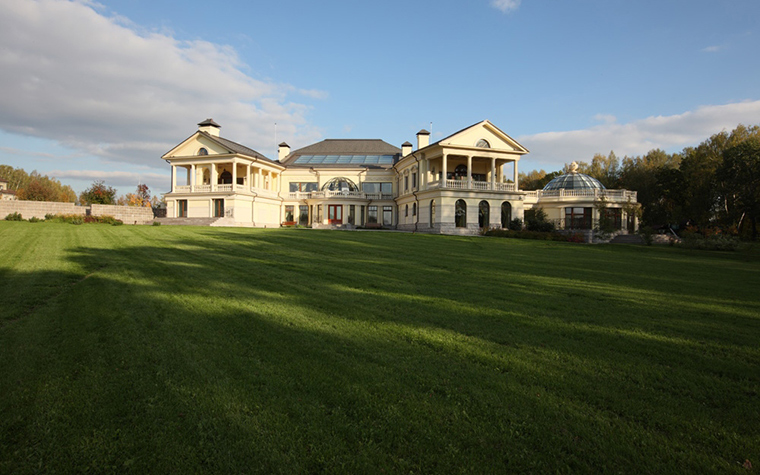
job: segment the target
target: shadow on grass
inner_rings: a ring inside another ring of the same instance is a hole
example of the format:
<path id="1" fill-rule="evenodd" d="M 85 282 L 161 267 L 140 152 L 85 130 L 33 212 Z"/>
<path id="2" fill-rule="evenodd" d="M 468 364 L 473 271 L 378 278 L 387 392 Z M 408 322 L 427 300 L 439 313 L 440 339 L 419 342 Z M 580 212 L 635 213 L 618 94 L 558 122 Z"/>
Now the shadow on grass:
<path id="1" fill-rule="evenodd" d="M 37 463 L 92 470 L 251 472 L 393 472 L 613 471 L 675 472 L 734 469 L 734 462 L 757 454 L 758 414 L 750 411 L 758 388 L 758 301 L 741 283 L 753 269 L 735 268 L 734 299 L 727 301 L 723 288 L 690 273 L 690 284 L 662 277 L 675 269 L 638 260 L 632 252 L 552 244 L 541 246 L 481 239 L 359 233 L 197 231 L 139 229 L 139 243 L 71 249 L 68 256 L 84 273 L 5 273 L 19 282 L 56 282 L 47 292 L 22 296 L 18 319 L 4 326 L 2 335 L 2 429 L 0 467 L 32 472 Z"/>

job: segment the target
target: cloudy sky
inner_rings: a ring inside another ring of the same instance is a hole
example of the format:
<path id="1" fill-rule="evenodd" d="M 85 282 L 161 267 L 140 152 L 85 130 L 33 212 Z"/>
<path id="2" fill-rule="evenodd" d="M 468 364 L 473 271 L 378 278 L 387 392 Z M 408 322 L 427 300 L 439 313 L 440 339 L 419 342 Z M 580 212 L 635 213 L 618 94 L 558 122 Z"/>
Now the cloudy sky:
<path id="1" fill-rule="evenodd" d="M 614 150 L 618 156 L 642 154 L 655 147 L 674 152 L 739 124 L 760 124 L 760 1 L 644 0 L 386 0 L 380 3 L 342 0 L 217 1 L 119 0 L 108 1 L 14 0 L 0 3 L 0 163 L 55 176 L 80 191 L 98 178 L 126 193 L 143 181 L 155 192 L 168 192 L 169 168 L 160 156 L 195 131 L 197 123 L 211 116 L 222 125 L 222 135 L 276 158 L 276 144 L 284 140 L 296 148 L 326 138 L 380 138 L 396 145 L 413 138 L 419 129 L 432 127 L 434 140 L 487 118 L 531 150 L 519 169 L 557 170 L 565 163 Z"/>

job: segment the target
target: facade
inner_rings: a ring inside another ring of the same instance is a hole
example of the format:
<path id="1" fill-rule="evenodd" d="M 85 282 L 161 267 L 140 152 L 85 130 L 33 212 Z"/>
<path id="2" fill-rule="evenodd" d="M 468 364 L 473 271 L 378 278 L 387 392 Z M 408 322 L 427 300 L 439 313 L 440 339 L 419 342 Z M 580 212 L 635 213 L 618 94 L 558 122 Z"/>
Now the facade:
<path id="1" fill-rule="evenodd" d="M 251 149 L 221 137 L 219 133 L 220 126 L 211 119 L 199 123 L 196 132 L 163 156 L 172 168 L 172 191 L 165 195 L 168 218 L 216 218 L 215 225 L 273 227 L 299 225 L 321 228 L 385 228 L 444 234 L 476 234 L 481 228 L 504 228 L 515 218 L 522 219 L 525 209 L 542 205 L 554 220 L 569 207 L 572 225 L 572 208 L 587 208 L 603 197 L 608 205 L 622 207 L 622 198 L 635 200 L 635 193 L 625 191 L 569 196 L 549 190 L 529 192 L 519 190 L 518 162 L 529 151 L 486 119 L 434 143 L 429 142 L 430 133 L 422 129 L 417 135 L 417 147 L 407 141 L 399 148 L 381 140 L 348 140 L 328 139 L 294 151 L 285 142 L 279 145 L 278 160 L 272 160 Z"/>
<path id="2" fill-rule="evenodd" d="M 8 181 L 0 179 L 0 200 L 8 201 L 17 199 L 16 191 L 10 190 L 8 187 Z"/>

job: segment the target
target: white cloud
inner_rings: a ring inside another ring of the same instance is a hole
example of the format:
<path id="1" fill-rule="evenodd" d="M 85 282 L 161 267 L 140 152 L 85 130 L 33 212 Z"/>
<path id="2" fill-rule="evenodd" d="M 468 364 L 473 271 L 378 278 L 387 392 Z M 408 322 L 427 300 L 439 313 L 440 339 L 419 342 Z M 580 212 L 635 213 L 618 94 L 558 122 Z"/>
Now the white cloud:
<path id="1" fill-rule="evenodd" d="M 168 191 L 170 179 L 169 175 L 149 172 L 142 173 L 119 171 L 85 170 L 52 170 L 46 173 L 46 174 L 59 180 L 75 180 L 84 183 L 89 183 L 100 180 L 105 181 L 108 186 L 112 186 L 118 188 L 125 193 L 129 192 L 133 192 L 138 184 L 147 184 L 153 193 L 158 193 Z"/>
<path id="2" fill-rule="evenodd" d="M 718 52 L 723 48 L 720 46 L 714 45 L 703 48 L 701 51 L 703 52 L 710 53 Z"/>
<path id="3" fill-rule="evenodd" d="M 507 13 L 518 9 L 521 3 L 521 0 L 492 0 L 491 3 L 492 6 L 505 13 Z"/>
<path id="4" fill-rule="evenodd" d="M 161 167 L 160 155 L 194 131 L 196 122 L 212 117 L 223 126 L 222 135 L 270 155 L 275 147 L 270 129 L 278 122 L 278 136 L 294 143 L 307 142 L 319 138 L 319 131 L 307 122 L 308 105 L 291 102 L 290 95 L 311 99 L 325 98 L 325 93 L 256 79 L 242 72 L 252 67 L 241 62 L 233 48 L 204 41 L 180 41 L 168 33 L 145 32 L 123 17 L 104 15 L 105 8 L 90 1 L 16 0 L 0 5 L 0 71 L 0 128 L 8 132 L 55 140 L 62 145 L 112 161 Z"/>
<path id="5" fill-rule="evenodd" d="M 518 137 L 518 141 L 531 151 L 520 168 L 525 171 L 532 169 L 556 170 L 573 161 L 590 161 L 595 153 L 608 154 L 612 149 L 618 157 L 640 155 L 656 148 L 672 151 L 679 151 L 684 147 L 697 145 L 714 134 L 725 130 L 730 131 L 739 124 L 754 125 L 760 121 L 760 100 L 718 105 L 704 106 L 682 114 L 667 116 L 654 116 L 624 124 L 608 120 L 613 116 L 598 115 L 596 120 L 603 120 L 607 122 L 587 129 L 559 132 L 548 132 Z"/>

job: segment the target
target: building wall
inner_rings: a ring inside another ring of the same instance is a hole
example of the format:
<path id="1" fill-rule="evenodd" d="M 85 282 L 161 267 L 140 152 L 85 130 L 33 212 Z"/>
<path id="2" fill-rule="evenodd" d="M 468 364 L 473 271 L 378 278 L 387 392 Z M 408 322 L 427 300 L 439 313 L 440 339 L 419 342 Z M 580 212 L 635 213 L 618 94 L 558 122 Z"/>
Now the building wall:
<path id="1" fill-rule="evenodd" d="M 151 208 L 108 205 L 77 206 L 73 203 L 68 203 L 37 201 L 26 201 L 17 200 L 0 202 L 0 219 L 10 214 L 16 212 L 20 213 L 24 219 L 35 217 L 43 220 L 46 214 L 68 214 L 100 216 L 109 215 L 122 221 L 126 224 L 150 224 L 153 220 L 153 213 Z"/>

